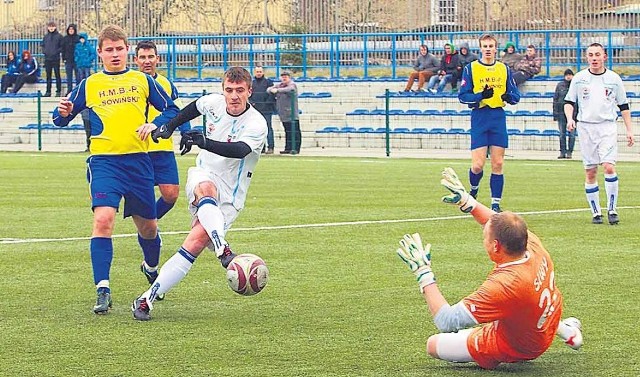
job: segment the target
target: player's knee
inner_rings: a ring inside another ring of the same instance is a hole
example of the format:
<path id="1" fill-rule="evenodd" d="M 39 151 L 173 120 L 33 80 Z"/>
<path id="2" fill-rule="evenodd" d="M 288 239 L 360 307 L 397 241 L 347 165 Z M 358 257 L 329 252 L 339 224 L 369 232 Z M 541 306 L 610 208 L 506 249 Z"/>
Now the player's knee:
<path id="1" fill-rule="evenodd" d="M 585 170 L 586 180 L 589 183 L 595 183 L 597 176 L 596 178 L 597 172 L 597 166 L 596 168 L 592 168 L 588 169 Z"/>
<path id="2" fill-rule="evenodd" d="M 615 174 L 615 165 L 608 163 L 604 163 L 603 166 L 604 173 L 609 175 L 614 174 Z"/>
<path id="3" fill-rule="evenodd" d="M 97 214 L 97 212 L 94 216 L 94 233 L 103 234 L 110 233 L 114 227 L 115 217 L 108 214 Z"/>
<path id="4" fill-rule="evenodd" d="M 492 162 L 492 173 L 498 174 L 502 174 L 503 172 L 503 168 L 504 160 L 500 159 L 497 160 L 493 161 Z"/>
<path id="5" fill-rule="evenodd" d="M 178 198 L 179 194 L 179 186 L 177 185 L 168 185 L 160 187 L 160 191 L 163 199 L 165 202 L 170 204 L 176 202 Z"/>
<path id="6" fill-rule="evenodd" d="M 142 238 L 147 239 L 154 239 L 157 235 L 157 220 L 147 220 L 145 221 L 140 221 L 136 223 L 138 230 L 138 232 Z"/>
<path id="7" fill-rule="evenodd" d="M 427 349 L 427 354 L 432 357 L 435 358 L 439 358 L 437 351 L 437 347 L 438 335 L 436 334 L 437 335 L 433 335 L 428 338 L 426 347 Z"/>
<path id="8" fill-rule="evenodd" d="M 199 183 L 195 191 L 196 196 L 196 200 L 199 200 L 199 198 L 206 197 L 217 197 L 217 189 L 214 183 L 210 181 L 207 181 Z"/>

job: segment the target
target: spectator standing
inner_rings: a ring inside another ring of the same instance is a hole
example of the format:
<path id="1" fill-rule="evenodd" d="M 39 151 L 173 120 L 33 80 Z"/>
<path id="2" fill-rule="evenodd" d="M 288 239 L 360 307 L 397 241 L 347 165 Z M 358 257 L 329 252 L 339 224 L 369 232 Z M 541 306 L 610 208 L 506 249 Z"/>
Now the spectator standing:
<path id="1" fill-rule="evenodd" d="M 33 58 L 28 50 L 23 50 L 22 57 L 18 69 L 19 75 L 14 83 L 12 92 L 17 93 L 22 87 L 26 83 L 34 83 L 37 81 L 40 71 L 38 64 L 35 58 Z"/>
<path id="2" fill-rule="evenodd" d="M 518 86 L 541 72 L 541 59 L 537 56 L 536 49 L 534 45 L 528 45 L 525 55 L 516 65 L 513 73 L 513 77 L 515 81 Z"/>
<path id="3" fill-rule="evenodd" d="M 7 73 L 3 74 L 2 76 L 0 88 L 0 93 L 6 93 L 9 87 L 13 85 L 17 79 L 20 74 L 18 70 L 19 66 L 19 62 L 15 55 L 15 51 L 9 51 L 7 55 L 7 60 L 6 65 L 7 69 Z"/>
<path id="4" fill-rule="evenodd" d="M 465 66 L 470 63 L 478 59 L 478 56 L 470 51 L 468 42 L 464 42 L 460 44 L 458 59 L 458 66 L 454 77 L 452 80 L 452 87 L 457 88 L 457 82 L 461 80 L 462 76 L 462 71 Z M 453 85 L 454 82 L 456 85 Z"/>
<path id="5" fill-rule="evenodd" d="M 553 119 L 558 122 L 558 127 L 560 134 L 559 138 L 560 146 L 560 154 L 557 159 L 571 159 L 575 143 L 575 130 L 567 132 L 567 119 L 564 112 L 564 100 L 569 89 L 574 73 L 570 68 L 564 71 L 564 79 L 556 85 L 553 101 Z M 577 107 L 575 107 L 573 113 L 573 118 L 575 121 L 577 114 Z"/>
<path id="6" fill-rule="evenodd" d="M 91 70 L 94 64 L 96 57 L 96 51 L 94 47 L 88 43 L 88 39 L 86 33 L 79 33 L 79 41 L 75 48 L 74 58 L 75 64 L 77 68 L 77 77 L 78 83 L 84 79 L 91 75 Z"/>
<path id="7" fill-rule="evenodd" d="M 431 77 L 437 74 L 440 68 L 440 65 L 435 56 L 429 52 L 427 45 L 421 45 L 419 48 L 419 53 L 413 65 L 414 71 L 410 75 L 407 83 L 404 92 L 409 92 L 411 89 L 416 79 L 418 79 L 418 86 L 416 92 L 423 92 L 423 86 Z"/>
<path id="8" fill-rule="evenodd" d="M 254 72 L 254 76 L 251 87 L 252 87 L 252 92 L 249 101 L 252 106 L 262 114 L 266 121 L 268 130 L 267 139 L 266 151 L 262 151 L 266 154 L 274 154 L 274 135 L 272 125 L 272 116 L 275 111 L 275 99 L 272 93 L 267 90 L 275 85 L 272 80 L 264 76 L 264 68 L 259 64 L 255 66 Z"/>
<path id="9" fill-rule="evenodd" d="M 77 30 L 77 26 L 74 24 L 69 24 L 66 30 L 66 35 L 62 39 L 62 60 L 64 61 L 67 84 L 67 90 L 66 94 L 69 94 L 73 88 L 74 72 L 76 75 L 77 83 L 81 82 L 80 81 L 77 76 L 75 60 L 75 51 L 76 45 L 79 41 Z"/>
<path id="10" fill-rule="evenodd" d="M 276 105 L 277 111 L 284 128 L 285 134 L 285 146 L 284 150 L 280 151 L 280 154 L 299 154 L 301 145 L 301 133 L 299 121 L 298 98 L 298 92 L 297 87 L 291 76 L 290 71 L 283 71 L 280 76 L 281 82 L 276 86 L 269 88 L 268 91 L 276 96 Z"/>
<path id="11" fill-rule="evenodd" d="M 50 21 L 47 25 L 47 32 L 42 41 L 41 45 L 45 61 L 44 61 L 46 76 L 46 91 L 44 95 L 46 97 L 51 97 L 52 81 L 52 70 L 56 78 L 56 95 L 57 97 L 61 96 L 60 60 L 62 51 L 62 44 L 63 36 L 58 32 L 56 22 Z"/>
<path id="12" fill-rule="evenodd" d="M 516 48 L 514 42 L 507 42 L 505 46 L 501 60 L 506 66 L 513 70 L 515 69 L 516 64 L 522 60 L 522 55 L 516 52 Z"/>
<path id="13" fill-rule="evenodd" d="M 428 90 L 432 93 L 441 93 L 444 89 L 447 83 L 451 82 L 453 90 L 457 87 L 457 83 L 453 79 L 454 74 L 456 74 L 459 65 L 458 55 L 453 44 L 447 42 L 444 47 L 445 54 L 441 60 L 440 69 L 437 76 L 433 76 L 429 79 L 428 86 Z M 436 88 L 436 83 L 437 85 L 437 91 Z"/>

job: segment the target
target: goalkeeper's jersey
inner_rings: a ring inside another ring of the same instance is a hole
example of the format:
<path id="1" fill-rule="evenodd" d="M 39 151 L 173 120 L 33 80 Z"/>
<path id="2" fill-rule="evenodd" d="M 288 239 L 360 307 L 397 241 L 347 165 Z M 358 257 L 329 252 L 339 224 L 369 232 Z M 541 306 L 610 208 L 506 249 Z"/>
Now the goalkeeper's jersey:
<path id="1" fill-rule="evenodd" d="M 225 97 L 220 94 L 208 94 L 196 100 L 196 106 L 199 112 L 205 116 L 206 125 L 205 132 L 207 138 L 221 142 L 244 142 L 252 149 L 251 153 L 241 159 L 223 157 L 205 150 L 201 150 L 198 155 L 196 161 L 197 166 L 205 169 L 219 178 L 219 184 L 225 184 L 233 196 L 232 203 L 237 210 L 243 209 L 246 195 L 254 169 L 257 164 L 267 136 L 267 126 L 265 118 L 249 104 L 244 112 L 236 117 L 227 113 Z"/>
<path id="2" fill-rule="evenodd" d="M 152 120 L 158 127 L 176 116 L 179 110 L 170 97 L 152 77 L 142 72 L 127 70 L 120 72 L 108 72 L 104 71 L 93 74 L 84 80 L 70 93 L 68 99 L 74 103 L 73 112 L 67 117 L 61 117 L 57 108 L 53 112 L 53 123 L 58 126 L 65 126 L 78 114 L 87 107 L 90 113 L 91 131 L 91 142 L 90 149 L 92 155 L 114 155 L 138 153 L 144 153 L 148 151 L 149 139 L 141 140 L 136 131 L 141 125 L 147 122 L 146 111 L 148 103 L 162 112 Z"/>
<path id="3" fill-rule="evenodd" d="M 476 329 L 469 337 L 467 343 L 470 354 L 481 366 L 492 367 L 483 363 L 483 354 L 499 354 L 502 362 L 513 362 L 534 359 L 544 352 L 550 345 L 557 331 L 562 312 L 563 296 L 555 284 L 554 266 L 549 253 L 545 250 L 538 237 L 529 231 L 526 256 L 520 260 L 496 266 L 479 289 L 462 300 L 465 306 L 478 323 L 490 323 Z"/>

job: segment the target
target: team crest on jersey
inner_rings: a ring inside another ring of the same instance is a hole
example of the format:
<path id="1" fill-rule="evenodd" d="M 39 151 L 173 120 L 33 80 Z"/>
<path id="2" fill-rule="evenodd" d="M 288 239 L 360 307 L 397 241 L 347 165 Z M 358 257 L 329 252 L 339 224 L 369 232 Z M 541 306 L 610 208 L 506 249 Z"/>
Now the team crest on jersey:
<path id="1" fill-rule="evenodd" d="M 215 130 L 215 125 L 212 123 L 208 122 L 207 125 L 207 134 L 210 134 L 214 132 Z"/>

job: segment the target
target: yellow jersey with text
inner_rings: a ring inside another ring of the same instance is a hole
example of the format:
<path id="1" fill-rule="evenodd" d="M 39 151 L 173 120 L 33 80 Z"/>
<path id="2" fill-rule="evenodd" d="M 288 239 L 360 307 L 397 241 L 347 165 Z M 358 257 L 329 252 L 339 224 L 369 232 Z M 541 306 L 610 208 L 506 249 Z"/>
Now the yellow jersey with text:
<path id="1" fill-rule="evenodd" d="M 69 99 L 73 104 L 73 111 L 68 117 L 61 117 L 56 107 L 54 111 L 53 118 L 54 125 L 65 126 L 78 114 L 85 109 L 90 109 L 91 139 L 90 150 L 92 155 L 116 155 L 138 153 L 146 153 L 149 148 L 149 138 L 141 140 L 136 131 L 139 127 L 147 122 L 147 107 L 149 103 L 160 112 L 151 122 L 159 126 L 176 116 L 179 110 L 165 90 L 150 76 L 142 72 L 127 70 L 120 72 L 98 72 L 84 80 L 69 94 Z"/>
<path id="2" fill-rule="evenodd" d="M 156 73 L 156 77 L 153 77 L 167 93 L 178 107 L 182 107 L 178 99 L 178 92 L 176 88 L 170 80 L 164 76 Z M 149 144 L 149 152 L 158 151 L 174 151 L 173 138 L 167 139 L 159 139 L 157 143 L 150 141 Z M 148 105 L 147 108 L 147 119 L 153 119 L 161 113 L 153 107 Z M 184 125 L 180 126 L 181 130 Z"/>
<path id="3" fill-rule="evenodd" d="M 511 104 L 516 104 L 520 99 L 520 93 L 508 67 L 502 62 L 496 61 L 492 64 L 485 64 L 478 60 L 465 66 L 463 70 L 461 83 L 458 97 L 461 103 L 469 105 L 472 108 L 481 108 L 485 107 L 496 108 L 501 108 L 505 106 L 505 101 Z M 481 95 L 486 86 L 493 88 L 493 94 L 490 98 L 483 99 Z M 509 95 L 503 99 L 505 93 Z"/>

